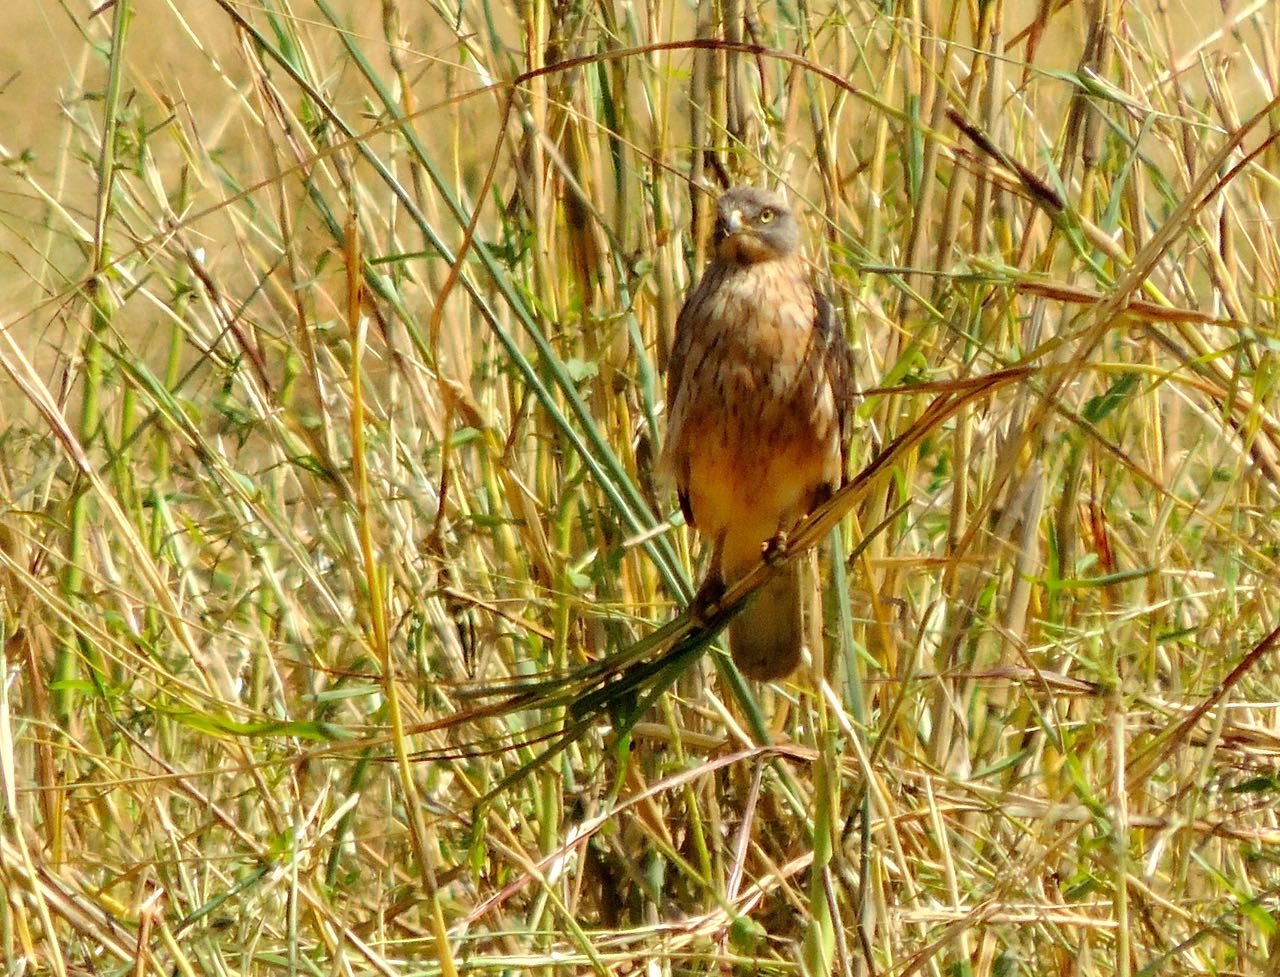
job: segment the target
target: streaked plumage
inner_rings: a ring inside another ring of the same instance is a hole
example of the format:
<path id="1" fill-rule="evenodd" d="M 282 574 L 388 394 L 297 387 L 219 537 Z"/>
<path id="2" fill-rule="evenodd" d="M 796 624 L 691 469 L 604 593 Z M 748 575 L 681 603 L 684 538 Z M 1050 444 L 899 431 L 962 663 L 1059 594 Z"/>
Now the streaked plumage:
<path id="1" fill-rule="evenodd" d="M 713 546 L 708 582 L 712 588 L 731 583 L 760 561 L 764 545 L 794 524 L 840 485 L 845 473 L 845 448 L 848 432 L 852 355 L 828 301 L 811 286 L 799 248 L 799 229 L 786 203 L 774 194 L 751 188 L 735 188 L 718 201 L 714 257 L 680 311 L 670 360 L 667 397 L 668 429 L 662 464 L 675 482 L 685 519 Z M 797 564 L 770 581 L 731 626 L 730 639 L 734 660 L 748 676 L 765 681 L 785 675 L 798 665 L 803 641 Z"/>

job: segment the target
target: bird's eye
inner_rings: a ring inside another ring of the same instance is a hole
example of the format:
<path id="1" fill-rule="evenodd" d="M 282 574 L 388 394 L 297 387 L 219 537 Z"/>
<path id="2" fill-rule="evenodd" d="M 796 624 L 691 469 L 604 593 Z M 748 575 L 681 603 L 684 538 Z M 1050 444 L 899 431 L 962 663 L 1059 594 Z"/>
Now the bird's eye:
<path id="1" fill-rule="evenodd" d="M 775 211 L 771 208 L 766 207 L 760 211 L 758 217 L 760 224 L 768 224 L 775 218 Z"/>

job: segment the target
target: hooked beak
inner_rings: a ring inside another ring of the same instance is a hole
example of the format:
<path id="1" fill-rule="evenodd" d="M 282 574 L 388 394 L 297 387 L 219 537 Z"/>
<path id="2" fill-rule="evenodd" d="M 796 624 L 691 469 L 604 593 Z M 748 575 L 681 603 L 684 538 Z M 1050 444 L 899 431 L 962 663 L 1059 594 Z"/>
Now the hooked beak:
<path id="1" fill-rule="evenodd" d="M 717 221 L 715 239 L 716 254 L 721 260 L 735 264 L 750 264 L 764 259 L 769 256 L 765 247 L 741 210 L 735 209 L 726 214 L 722 214 Z"/>

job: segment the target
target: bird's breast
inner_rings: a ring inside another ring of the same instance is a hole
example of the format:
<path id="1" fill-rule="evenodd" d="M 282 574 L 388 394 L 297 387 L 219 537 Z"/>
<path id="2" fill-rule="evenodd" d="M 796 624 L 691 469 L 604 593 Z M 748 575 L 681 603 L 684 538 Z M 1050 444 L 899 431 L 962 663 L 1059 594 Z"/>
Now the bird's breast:
<path id="1" fill-rule="evenodd" d="M 694 516 L 703 530 L 744 517 L 747 511 L 772 521 L 793 508 L 802 515 L 814 490 L 839 478 L 839 443 L 834 396 L 824 370 L 823 338 L 815 326 L 816 300 L 799 259 L 741 267 L 714 265 L 699 284 L 686 309 L 683 326 L 691 337 L 670 422 L 669 446 L 676 479 L 694 500 Z"/>
<path id="2" fill-rule="evenodd" d="M 686 378 L 701 387 L 709 386 L 722 394 L 747 397 L 764 394 L 785 398 L 804 376 L 813 358 L 809 353 L 814 337 L 815 297 L 797 262 L 777 261 L 738 267 L 713 267 L 698 288 L 688 313 L 688 326 L 694 338 L 686 364 Z"/>

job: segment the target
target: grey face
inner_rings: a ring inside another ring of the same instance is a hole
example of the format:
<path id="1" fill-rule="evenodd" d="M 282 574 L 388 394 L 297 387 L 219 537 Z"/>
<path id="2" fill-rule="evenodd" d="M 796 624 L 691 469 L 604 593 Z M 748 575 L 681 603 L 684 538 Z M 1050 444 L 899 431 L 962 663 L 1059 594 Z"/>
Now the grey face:
<path id="1" fill-rule="evenodd" d="M 724 259 L 747 263 L 786 257 L 799 248 L 799 229 L 795 218 L 782 198 L 768 191 L 747 187 L 729 189 L 717 202 L 713 242 L 718 254 Z"/>

